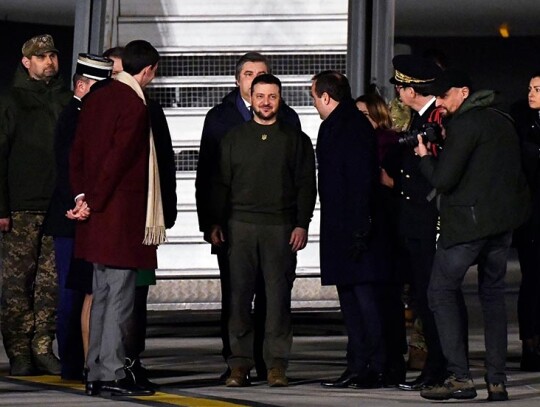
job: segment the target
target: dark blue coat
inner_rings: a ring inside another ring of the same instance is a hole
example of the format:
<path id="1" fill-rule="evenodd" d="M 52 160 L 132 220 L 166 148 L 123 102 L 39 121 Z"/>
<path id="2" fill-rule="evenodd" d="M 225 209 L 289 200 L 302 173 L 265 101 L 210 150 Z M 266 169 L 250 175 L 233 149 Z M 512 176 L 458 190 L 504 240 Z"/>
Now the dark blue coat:
<path id="1" fill-rule="evenodd" d="M 399 223 L 399 236 L 415 239 L 422 239 L 431 240 L 435 246 L 437 228 L 438 212 L 435 199 L 428 201 L 427 196 L 434 190 L 432 186 L 419 170 L 420 157 L 416 155 L 412 147 L 397 144 L 390 149 L 381 165 L 395 182 L 394 190 L 398 197 Z M 436 107 L 434 101 L 421 116 L 415 113 L 409 130 L 417 130 L 430 121 L 430 116 Z"/>
<path id="2" fill-rule="evenodd" d="M 161 193 L 164 216 L 165 226 L 168 229 L 172 228 L 176 221 L 178 212 L 177 207 L 176 178 L 176 168 L 174 151 L 170 132 L 165 114 L 161 105 L 156 101 L 147 97 L 147 107 L 149 114 L 153 135 L 159 171 Z"/>
<path id="3" fill-rule="evenodd" d="M 344 285 L 388 281 L 388 269 L 381 264 L 386 260 L 385 253 L 386 248 L 381 242 L 381 230 L 377 218 L 377 206 L 374 201 L 378 177 L 375 134 L 372 127 L 365 116 L 358 110 L 352 100 L 342 101 L 321 125 L 318 136 L 317 147 L 319 193 L 321 206 L 320 253 L 321 281 L 323 285 Z M 356 233 L 368 233 L 368 250 L 361 255 L 360 259 L 356 260 L 350 255 Z"/>
<path id="4" fill-rule="evenodd" d="M 65 215 L 68 210 L 74 207 L 74 197 L 69 182 L 69 155 L 75 134 L 79 115 L 82 103 L 79 99 L 72 97 L 69 103 L 60 114 L 56 125 L 54 145 L 56 169 L 56 182 L 55 189 L 52 196 L 44 227 L 44 234 L 56 237 L 66 237 L 73 238 L 75 233 L 75 221 L 68 219 Z"/>

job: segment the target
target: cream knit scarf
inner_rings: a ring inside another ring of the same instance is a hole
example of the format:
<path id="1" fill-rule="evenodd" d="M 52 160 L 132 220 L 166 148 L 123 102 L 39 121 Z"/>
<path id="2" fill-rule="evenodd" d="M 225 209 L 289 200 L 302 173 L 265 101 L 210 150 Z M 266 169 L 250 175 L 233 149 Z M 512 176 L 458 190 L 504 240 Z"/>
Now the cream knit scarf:
<path id="1" fill-rule="evenodd" d="M 144 245 L 158 245 L 166 241 L 166 236 L 162 201 L 159 172 L 152 129 L 150 126 L 149 133 L 149 142 L 150 146 L 149 163 L 149 175 L 147 199 L 147 205 L 145 229 L 145 234 L 143 242 Z M 134 77 L 127 73 L 122 71 L 117 74 L 116 79 L 132 88 L 142 100 L 146 106 L 146 102 L 144 94 L 139 84 Z"/>

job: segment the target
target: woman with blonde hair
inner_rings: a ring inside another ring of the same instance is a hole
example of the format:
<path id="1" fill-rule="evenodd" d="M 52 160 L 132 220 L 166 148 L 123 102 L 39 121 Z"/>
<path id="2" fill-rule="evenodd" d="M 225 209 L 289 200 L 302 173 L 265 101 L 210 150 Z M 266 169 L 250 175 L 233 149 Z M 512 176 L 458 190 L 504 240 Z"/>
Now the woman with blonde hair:
<path id="1" fill-rule="evenodd" d="M 368 119 L 374 128 L 377 141 L 378 161 L 381 164 L 390 147 L 396 144 L 399 137 L 397 132 L 392 129 L 392 123 L 390 111 L 384 99 L 376 93 L 370 93 L 358 97 L 355 101 L 358 108 Z M 385 170 L 381 168 L 380 180 L 383 185 L 392 188 L 394 184 L 393 179 L 389 177 Z"/>

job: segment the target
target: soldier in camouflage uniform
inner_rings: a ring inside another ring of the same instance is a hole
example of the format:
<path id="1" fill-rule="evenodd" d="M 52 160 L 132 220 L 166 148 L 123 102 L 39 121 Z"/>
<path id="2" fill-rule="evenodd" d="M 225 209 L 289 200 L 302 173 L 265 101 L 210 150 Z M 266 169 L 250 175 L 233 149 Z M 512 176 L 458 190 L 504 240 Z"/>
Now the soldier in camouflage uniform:
<path id="1" fill-rule="evenodd" d="M 54 261 L 53 242 L 51 237 L 43 236 L 42 226 L 54 187 L 55 176 L 53 144 L 55 123 L 60 112 L 69 100 L 70 94 L 58 76 L 58 52 L 50 35 L 42 35 L 31 38 L 23 46 L 21 63 L 16 72 L 12 87 L 0 104 L 0 229 L 2 233 L 3 279 L 2 292 L 1 327 L 5 349 L 10 362 L 10 375 L 31 375 L 40 372 L 60 375 L 60 363 L 51 350 L 55 332 L 55 317 L 57 302 L 57 278 Z"/>
<path id="2" fill-rule="evenodd" d="M 411 117 L 412 113 L 410 107 L 403 104 L 399 97 L 395 97 L 395 98 L 391 100 L 389 104 L 389 108 L 391 113 L 392 127 L 397 131 L 404 131 L 408 130 L 411 121 Z"/>

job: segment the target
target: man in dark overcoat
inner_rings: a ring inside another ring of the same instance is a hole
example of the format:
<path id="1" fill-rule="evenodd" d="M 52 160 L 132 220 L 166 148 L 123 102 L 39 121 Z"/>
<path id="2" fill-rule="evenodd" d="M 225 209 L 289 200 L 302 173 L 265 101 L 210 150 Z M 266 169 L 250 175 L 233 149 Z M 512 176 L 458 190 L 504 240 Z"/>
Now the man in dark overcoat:
<path id="1" fill-rule="evenodd" d="M 399 229 L 398 262 L 403 274 L 407 276 L 412 288 L 413 307 L 422 324 L 422 329 L 427 349 L 427 356 L 423 365 L 421 374 L 412 381 L 400 383 L 399 389 L 417 391 L 444 380 L 446 362 L 442 353 L 434 319 L 428 305 L 427 292 L 436 245 L 438 212 L 435 200 L 429 198 L 433 188 L 419 170 L 419 158 L 409 146 L 397 145 L 383 160 L 383 167 L 394 180 L 395 192 L 398 197 L 398 223 Z M 438 112 L 435 105 L 435 97 L 431 95 L 429 87 L 441 71 L 433 60 L 412 55 L 398 55 L 393 58 L 394 74 L 390 80 L 404 105 L 410 107 L 412 114 L 409 131 L 421 131 L 423 125 L 429 122 L 436 122 Z M 414 346 L 410 346 L 409 359 L 409 367 L 423 364 L 416 361 L 418 352 Z"/>
<path id="2" fill-rule="evenodd" d="M 373 234 L 371 206 L 378 172 L 376 160 L 376 144 L 373 128 L 365 116 L 357 109 L 351 96 L 350 84 L 345 76 L 335 71 L 324 71 L 314 76 L 311 91 L 315 106 L 323 120 L 320 128 L 317 142 L 318 180 L 321 208 L 320 252 L 321 281 L 323 285 L 336 285 L 348 336 L 347 355 L 347 369 L 338 380 L 321 383 L 326 387 L 342 387 L 365 388 L 381 387 L 386 358 L 383 337 L 383 325 L 380 303 L 380 285 L 387 277 L 384 268 L 377 264 L 375 248 L 369 241 Z"/>
<path id="3" fill-rule="evenodd" d="M 54 145 L 56 168 L 56 183 L 44 226 L 44 234 L 54 237 L 55 257 L 59 288 L 59 298 L 57 312 L 57 335 L 58 349 L 62 367 L 61 378 L 66 379 L 80 379 L 83 372 L 84 362 L 83 341 L 81 331 L 81 314 L 84 298 L 84 293 L 67 286 L 69 273 L 72 268 L 76 279 L 91 282 L 91 273 L 90 264 L 73 259 L 73 251 L 76 221 L 66 218 L 65 213 L 73 207 L 73 197 L 69 180 L 69 157 L 76 131 L 78 119 L 82 104 L 82 99 L 90 90 L 92 85 L 98 81 L 110 78 L 113 66 L 112 61 L 96 55 L 88 54 L 79 54 L 77 61 L 76 70 L 73 76 L 73 96 L 70 102 L 61 113 L 56 124 Z"/>

